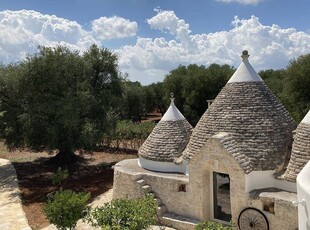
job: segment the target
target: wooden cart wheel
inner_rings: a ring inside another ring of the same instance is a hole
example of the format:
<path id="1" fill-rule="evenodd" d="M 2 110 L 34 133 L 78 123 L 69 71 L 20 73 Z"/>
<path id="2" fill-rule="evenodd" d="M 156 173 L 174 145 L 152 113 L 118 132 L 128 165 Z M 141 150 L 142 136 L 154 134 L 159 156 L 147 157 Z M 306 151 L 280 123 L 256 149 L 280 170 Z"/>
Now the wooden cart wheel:
<path id="1" fill-rule="evenodd" d="M 239 214 L 238 221 L 238 226 L 240 230 L 269 230 L 269 225 L 268 221 L 266 217 L 260 210 L 253 208 L 250 207 L 245 209 Z"/>

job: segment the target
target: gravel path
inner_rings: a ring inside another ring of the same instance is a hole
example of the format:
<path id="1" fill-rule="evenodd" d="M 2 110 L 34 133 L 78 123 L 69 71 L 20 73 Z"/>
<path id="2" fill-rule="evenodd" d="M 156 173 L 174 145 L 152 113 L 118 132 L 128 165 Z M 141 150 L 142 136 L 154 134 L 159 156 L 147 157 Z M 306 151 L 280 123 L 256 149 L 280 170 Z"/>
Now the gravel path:
<path id="1" fill-rule="evenodd" d="M 9 160 L 3 159 L 0 158 L 0 230 L 32 230 L 29 226 L 24 212 L 22 208 L 20 196 L 20 192 L 17 181 L 17 175 L 14 167 Z"/>

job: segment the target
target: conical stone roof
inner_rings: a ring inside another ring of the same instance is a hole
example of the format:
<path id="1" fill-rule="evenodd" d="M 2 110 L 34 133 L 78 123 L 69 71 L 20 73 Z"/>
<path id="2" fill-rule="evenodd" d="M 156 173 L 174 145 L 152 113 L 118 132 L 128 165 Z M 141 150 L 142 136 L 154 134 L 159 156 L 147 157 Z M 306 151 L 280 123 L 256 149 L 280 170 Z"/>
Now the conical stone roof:
<path id="1" fill-rule="evenodd" d="M 225 144 L 229 146 L 229 150 L 238 163 L 239 163 L 246 173 L 253 171 L 268 170 L 275 170 L 278 166 L 283 164 L 289 157 L 292 140 L 292 132 L 296 126 L 292 118 L 284 107 L 257 74 L 251 65 L 248 60 L 249 54 L 244 50 L 242 57 L 242 62 L 234 74 L 215 99 L 213 103 L 203 115 L 196 126 L 188 144 L 183 154 L 183 159 L 190 161 L 191 157 L 200 151 L 211 136 L 221 132 L 225 132 L 230 134 L 230 142 Z"/>
<path id="2" fill-rule="evenodd" d="M 296 135 L 295 133 L 294 139 L 290 161 L 284 176 L 285 179 L 292 182 L 296 182 L 296 178 L 297 176 L 303 168 L 310 160 L 310 110 L 298 126 L 296 130 Z"/>
<path id="3" fill-rule="evenodd" d="M 192 132 L 192 127 L 177 108 L 174 103 L 174 99 L 172 95 L 171 99 L 171 103 L 167 111 L 140 148 L 138 152 L 139 156 L 148 160 L 162 162 L 174 162 L 175 159 L 181 156 L 189 140 L 190 136 Z"/>

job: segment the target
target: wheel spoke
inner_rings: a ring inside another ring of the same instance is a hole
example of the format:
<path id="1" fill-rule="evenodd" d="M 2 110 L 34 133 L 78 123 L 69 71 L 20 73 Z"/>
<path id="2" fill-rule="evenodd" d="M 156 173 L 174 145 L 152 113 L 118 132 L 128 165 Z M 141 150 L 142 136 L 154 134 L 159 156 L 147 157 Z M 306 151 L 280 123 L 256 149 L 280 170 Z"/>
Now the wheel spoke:
<path id="1" fill-rule="evenodd" d="M 261 214 L 259 213 L 257 213 L 253 219 L 253 222 L 256 223 L 256 221 L 257 217 Z"/>
<path id="2" fill-rule="evenodd" d="M 262 212 L 254 208 L 245 208 L 240 214 L 238 219 L 238 223 L 240 230 L 269 230 L 268 222 L 266 218 Z"/>

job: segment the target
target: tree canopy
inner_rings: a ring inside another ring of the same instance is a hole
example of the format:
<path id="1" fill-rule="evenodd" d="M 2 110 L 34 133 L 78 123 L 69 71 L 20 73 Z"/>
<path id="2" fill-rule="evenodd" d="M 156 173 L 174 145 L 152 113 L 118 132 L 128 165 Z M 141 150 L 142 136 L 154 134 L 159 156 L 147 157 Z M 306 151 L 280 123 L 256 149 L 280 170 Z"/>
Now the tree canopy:
<path id="1" fill-rule="evenodd" d="M 308 55 L 303 55 L 294 60 L 290 62 L 287 69 L 288 81 L 288 91 L 287 95 L 291 98 L 289 99 L 290 105 L 291 111 L 290 111 L 297 121 L 300 121 L 306 115 L 310 108 L 310 54 L 306 54 Z"/>
<path id="2" fill-rule="evenodd" d="M 213 64 L 208 67 L 193 64 L 188 66 L 180 66 L 176 69 L 171 71 L 164 80 L 164 98 L 167 103 L 171 92 L 173 92 L 176 99 L 175 101 L 176 105 L 193 126 L 195 125 L 207 108 L 208 104 L 207 100 L 213 100 L 223 87 L 234 72 L 234 68 L 227 65 L 223 65 Z"/>
<path id="3" fill-rule="evenodd" d="M 101 49 L 94 45 L 82 55 L 65 47 L 60 46 L 55 48 L 40 47 L 37 53 L 29 57 L 20 64 L 1 68 L 1 87 L 0 91 L 1 101 L 1 137 L 5 139 L 7 145 L 11 148 L 21 148 L 25 147 L 36 150 L 43 148 L 51 150 L 59 150 L 59 156 L 62 163 L 69 163 L 74 157 L 73 151 L 79 148 L 90 148 L 97 143 L 109 126 L 113 124 L 114 119 L 113 115 L 118 101 L 121 97 L 121 80 L 119 76 L 116 56 L 106 49 Z"/>
<path id="4" fill-rule="evenodd" d="M 236 70 L 232 66 L 213 64 L 207 67 L 194 64 L 179 67 L 169 72 L 163 81 L 144 86 L 137 82 L 131 82 L 119 71 L 117 57 L 108 50 L 94 45 L 82 54 L 61 46 L 53 48 L 40 46 L 36 54 L 28 56 L 23 62 L 0 66 L 0 136 L 6 143 L 9 148 L 29 148 L 33 150 L 58 150 L 58 161 L 64 163 L 69 163 L 76 156 L 72 153 L 77 149 L 91 149 L 113 130 L 117 122 L 122 119 L 138 122 L 148 113 L 156 111 L 164 113 L 170 102 L 170 93 L 174 92 L 176 105 L 194 127 L 208 106 L 207 100 L 213 100 Z M 276 70 L 272 69 L 260 71 L 259 74 L 270 88 L 282 102 L 298 123 L 303 118 L 310 108 L 310 53 L 291 61 L 286 69 Z"/>

